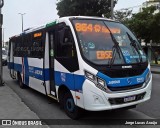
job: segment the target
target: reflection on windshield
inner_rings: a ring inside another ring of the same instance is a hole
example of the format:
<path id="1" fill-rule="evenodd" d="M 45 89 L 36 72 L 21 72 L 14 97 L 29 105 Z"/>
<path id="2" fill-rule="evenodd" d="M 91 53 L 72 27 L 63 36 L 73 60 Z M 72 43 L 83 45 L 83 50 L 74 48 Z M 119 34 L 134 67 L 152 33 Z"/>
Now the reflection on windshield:
<path id="1" fill-rule="evenodd" d="M 139 57 L 140 57 L 137 52 L 135 54 L 134 48 L 132 48 L 130 44 L 131 42 L 128 37 L 126 33 L 126 32 L 130 34 L 135 41 L 136 39 L 132 33 L 123 25 L 119 23 L 106 21 L 98 20 L 73 20 L 74 26 L 77 33 L 80 44 L 80 48 L 84 57 L 91 62 L 96 64 L 105 65 L 109 64 L 109 62 L 113 57 L 113 48 L 115 45 L 115 41 L 113 41 L 113 37 L 110 36 L 113 35 L 120 48 L 122 55 L 123 53 L 124 58 L 119 56 L 116 49 L 116 52 L 114 56 L 115 58 L 113 64 L 124 64 L 128 63 L 128 64 L 140 62 L 136 60 L 138 59 L 139 61 Z M 141 51 L 140 47 L 137 47 L 140 52 L 142 57 L 142 61 L 144 62 L 146 61 L 146 57 L 142 50 Z M 124 60 L 125 58 L 125 62 Z"/>
<path id="2" fill-rule="evenodd" d="M 123 24 L 111 22 L 106 22 L 105 20 L 105 24 L 108 26 L 109 30 L 111 28 L 118 28 L 122 31 L 119 33 L 115 33 L 113 34 L 117 42 L 118 42 L 122 52 L 125 59 L 126 63 L 131 64 L 129 63 L 145 62 L 147 61 L 146 56 L 136 38 L 127 27 L 126 28 Z M 133 43 L 132 40 L 135 42 L 135 47 L 132 46 Z"/>

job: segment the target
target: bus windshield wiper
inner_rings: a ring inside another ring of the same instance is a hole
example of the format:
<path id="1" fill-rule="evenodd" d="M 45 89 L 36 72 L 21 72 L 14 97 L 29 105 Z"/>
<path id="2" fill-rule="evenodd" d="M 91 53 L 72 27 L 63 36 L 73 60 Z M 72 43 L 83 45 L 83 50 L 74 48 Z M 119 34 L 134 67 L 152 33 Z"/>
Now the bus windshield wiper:
<path id="1" fill-rule="evenodd" d="M 107 28 L 109 30 L 113 43 L 114 41 L 114 46 L 112 48 L 113 53 L 111 54 L 113 55 L 111 59 L 110 60 L 109 62 L 108 60 L 109 66 L 110 68 L 113 64 L 115 60 L 116 56 L 116 50 L 118 54 L 120 59 L 121 59 L 121 54 L 125 63 L 125 60 L 121 50 L 119 46 L 119 44 L 113 35 L 111 31 L 105 23 L 104 23 Z"/>
<path id="2" fill-rule="evenodd" d="M 126 33 L 128 37 L 131 42 L 130 44 L 137 52 L 139 56 L 140 63 L 142 63 L 142 57 L 141 53 L 140 53 L 136 43 L 136 40 L 135 40 L 130 36 L 128 32 L 126 32 Z"/>
<path id="3" fill-rule="evenodd" d="M 112 59 L 111 57 L 110 61 L 108 61 L 110 68 L 112 66 L 115 60 L 116 56 L 116 52 L 117 52 L 120 59 L 121 59 L 121 54 L 119 46 L 119 43 L 114 39 L 116 38 L 114 38 L 112 33 L 110 33 L 113 41 L 115 43 L 113 47 L 112 48 Z"/>

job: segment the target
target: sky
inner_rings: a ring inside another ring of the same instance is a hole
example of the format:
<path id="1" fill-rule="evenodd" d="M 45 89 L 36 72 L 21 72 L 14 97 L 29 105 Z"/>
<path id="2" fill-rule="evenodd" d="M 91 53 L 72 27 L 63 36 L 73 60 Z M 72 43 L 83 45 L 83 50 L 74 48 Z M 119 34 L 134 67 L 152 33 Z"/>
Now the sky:
<path id="1" fill-rule="evenodd" d="M 37 27 L 45 24 L 54 20 L 55 19 L 59 18 L 59 16 L 57 14 L 56 5 L 56 1 L 58 0 L 4 0 L 4 7 L 2 8 L 2 12 L 4 17 L 3 21 L 4 35 L 4 41 L 8 41 L 9 39 L 9 38 L 22 32 L 22 24 L 21 15 L 17 13 L 27 13 L 23 16 L 24 22 L 24 30 L 28 28 Z M 115 7 L 115 10 L 119 10 L 119 9 L 131 7 L 139 5 L 140 5 L 147 0 L 118 0 L 118 2 Z M 139 8 L 134 8 L 134 11 L 137 11 L 138 9 Z"/>

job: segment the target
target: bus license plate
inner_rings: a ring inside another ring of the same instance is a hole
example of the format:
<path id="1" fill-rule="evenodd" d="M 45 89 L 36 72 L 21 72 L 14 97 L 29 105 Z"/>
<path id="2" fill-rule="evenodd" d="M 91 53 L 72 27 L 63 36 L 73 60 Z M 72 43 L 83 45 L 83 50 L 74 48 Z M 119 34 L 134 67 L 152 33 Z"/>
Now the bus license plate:
<path id="1" fill-rule="evenodd" d="M 128 102 L 133 101 L 136 99 L 136 96 L 129 96 L 131 97 L 126 97 L 124 98 L 124 102 Z"/>

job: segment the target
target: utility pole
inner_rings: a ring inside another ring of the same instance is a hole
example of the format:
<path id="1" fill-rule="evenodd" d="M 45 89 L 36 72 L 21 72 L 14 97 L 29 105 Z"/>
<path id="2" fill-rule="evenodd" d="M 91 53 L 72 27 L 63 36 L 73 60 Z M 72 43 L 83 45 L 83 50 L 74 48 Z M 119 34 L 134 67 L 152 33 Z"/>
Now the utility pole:
<path id="1" fill-rule="evenodd" d="M 2 46 L 4 49 L 4 43 L 5 45 L 4 38 L 4 29 L 6 28 L 3 28 L 3 35 L 2 42 Z"/>
<path id="2" fill-rule="evenodd" d="M 112 20 L 114 16 L 113 12 L 114 14 L 114 0 L 111 0 L 111 18 Z"/>
<path id="3" fill-rule="evenodd" d="M 27 14 L 25 13 L 17 13 L 21 15 L 22 25 L 22 34 L 24 29 L 23 28 L 23 15 Z"/>
<path id="4" fill-rule="evenodd" d="M 2 62 L 2 29 L 3 19 L 3 15 L 1 13 L 1 8 L 2 8 L 4 4 L 4 0 L 0 0 L 0 86 L 3 86 L 3 79 L 2 81 L 3 77 L 3 73 L 1 72 L 3 72 L 2 65 L 3 67 Z"/>

